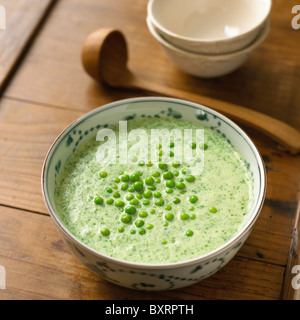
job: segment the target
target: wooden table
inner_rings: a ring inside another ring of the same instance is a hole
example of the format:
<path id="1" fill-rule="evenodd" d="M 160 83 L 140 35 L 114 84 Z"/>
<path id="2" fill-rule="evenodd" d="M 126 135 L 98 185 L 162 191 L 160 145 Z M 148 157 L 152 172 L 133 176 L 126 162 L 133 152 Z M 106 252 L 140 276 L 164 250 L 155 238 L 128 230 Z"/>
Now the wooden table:
<path id="1" fill-rule="evenodd" d="M 166 299 L 295 299 L 300 290 L 291 290 L 291 269 L 298 254 L 290 248 L 296 214 L 300 181 L 300 158 L 279 150 L 276 144 L 268 138 L 250 128 L 244 128 L 253 139 L 262 155 L 267 167 L 268 184 L 265 205 L 252 233 L 235 258 L 225 267 L 209 278 L 195 285 L 179 290 L 154 293 L 133 291 L 108 283 L 85 268 L 70 253 L 59 237 L 47 211 L 41 194 L 40 179 L 42 164 L 47 151 L 54 139 L 66 125 L 91 109 L 119 99 L 145 95 L 145 93 L 106 88 L 96 83 L 84 72 L 80 59 L 82 43 L 92 31 L 102 27 L 114 27 L 122 30 L 128 40 L 130 59 L 130 68 L 140 77 L 168 86 L 228 101 L 269 114 L 290 124 L 296 128 L 300 127 L 300 30 L 293 30 L 291 8 L 300 1 L 274 0 L 271 16 L 271 31 L 266 41 L 239 70 L 227 76 L 212 80 L 202 80 L 183 73 L 168 60 L 148 31 L 145 24 L 147 0 L 63 0 L 57 1 L 8 0 L 0 2 L 7 8 L 7 29 L 0 32 L 0 202 L 0 265 L 5 268 L 5 289 L 0 289 L 0 299 L 116 299 L 143 299 L 147 300 Z"/>

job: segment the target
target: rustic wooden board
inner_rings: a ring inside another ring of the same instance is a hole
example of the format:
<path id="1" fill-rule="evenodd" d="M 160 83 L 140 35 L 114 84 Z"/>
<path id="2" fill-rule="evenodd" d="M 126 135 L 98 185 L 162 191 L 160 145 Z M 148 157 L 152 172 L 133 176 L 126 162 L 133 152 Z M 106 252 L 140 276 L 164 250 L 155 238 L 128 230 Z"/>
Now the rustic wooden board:
<path id="1" fill-rule="evenodd" d="M 209 80 L 202 80 L 185 74 L 177 69 L 167 58 L 149 32 L 145 22 L 147 0 L 112 0 L 93 1 L 68 0 L 70 1 L 59 1 L 53 10 L 34 47 L 30 51 L 18 71 L 18 76 L 14 78 L 5 94 L 6 96 L 87 111 L 106 102 L 110 99 L 117 99 L 125 96 L 120 91 L 105 92 L 85 74 L 81 65 L 81 47 L 86 37 L 93 31 L 102 27 L 112 27 L 122 29 L 128 41 L 130 60 L 130 68 L 140 76 L 160 84 L 177 88 L 213 97 L 264 112 L 285 121 L 298 128 L 300 124 L 300 114 L 299 105 L 300 93 L 298 89 L 300 73 L 300 62 L 299 55 L 300 49 L 299 30 L 293 30 L 291 26 L 291 8 L 298 4 L 298 0 L 290 0 L 287 5 L 286 0 L 274 0 L 271 17 L 271 31 L 265 42 L 256 50 L 248 61 L 239 70 L 225 77 Z"/>
<path id="2" fill-rule="evenodd" d="M 6 83 L 26 48 L 29 44 L 43 20 L 49 11 L 50 7 L 56 0 L 2 0 L 0 5 L 4 6 L 6 13 L 6 30 L 0 30 L 0 94 Z"/>
<path id="3" fill-rule="evenodd" d="M 143 94 L 105 88 L 95 83 L 85 74 L 80 61 L 81 47 L 88 33 L 102 27 L 115 27 L 123 30 L 129 43 L 130 57 L 130 67 L 139 76 L 169 86 L 222 99 L 264 112 L 287 122 L 296 127 L 300 126 L 300 98 L 299 94 L 300 70 L 299 54 L 300 50 L 299 33 L 291 28 L 291 8 L 297 1 L 274 0 L 271 18 L 271 32 L 264 44 L 259 48 L 242 68 L 228 76 L 213 80 L 202 80 L 184 74 L 171 64 L 149 33 L 145 23 L 147 0 L 60 0 L 54 7 L 31 47 L 26 53 L 0 99 L 0 264 L 7 268 L 7 290 L 0 290 L 0 299 L 278 299 L 289 296 L 282 293 L 284 280 L 289 282 L 290 266 L 288 260 L 297 204 L 297 193 L 300 189 L 300 157 L 287 154 L 277 149 L 276 144 L 252 129 L 244 128 L 254 140 L 266 163 L 268 180 L 266 202 L 252 233 L 236 257 L 223 269 L 213 276 L 194 286 L 170 292 L 154 293 L 140 293 L 115 286 L 94 275 L 81 265 L 67 250 L 57 234 L 43 202 L 40 184 L 40 174 L 46 152 L 55 138 L 66 125 L 87 111 L 111 101 Z"/>

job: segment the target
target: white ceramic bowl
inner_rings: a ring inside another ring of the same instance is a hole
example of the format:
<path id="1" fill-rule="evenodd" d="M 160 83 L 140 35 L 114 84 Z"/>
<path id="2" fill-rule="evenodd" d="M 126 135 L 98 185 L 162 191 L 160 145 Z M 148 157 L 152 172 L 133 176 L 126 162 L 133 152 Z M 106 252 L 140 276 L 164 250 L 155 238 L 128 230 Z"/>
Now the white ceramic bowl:
<path id="1" fill-rule="evenodd" d="M 203 78 L 213 78 L 226 75 L 234 71 L 244 64 L 245 62 L 256 48 L 264 41 L 269 32 L 269 21 L 267 21 L 262 31 L 251 45 L 239 51 L 233 53 L 220 55 L 205 55 L 188 52 L 178 48 L 169 43 L 156 32 L 149 18 L 147 18 L 147 24 L 150 32 L 160 45 L 171 61 L 179 68 L 183 71 L 191 75 Z"/>
<path id="2" fill-rule="evenodd" d="M 147 8 L 148 16 L 158 34 L 171 44 L 187 51 L 204 54 L 222 54 L 234 52 L 246 47 L 254 40 L 261 31 L 265 23 L 269 16 L 272 4 L 271 0 L 165 0 L 150 0 Z"/>
<path id="3" fill-rule="evenodd" d="M 235 124 L 224 116 L 206 107 L 186 101 L 168 98 L 149 97 L 145 98 L 136 98 L 114 102 L 91 111 L 74 122 L 61 133 L 51 147 L 45 159 L 42 174 L 42 189 L 46 205 L 59 233 L 71 251 L 85 266 L 105 279 L 119 285 L 135 289 L 150 290 L 163 290 L 174 289 L 194 284 L 216 272 L 233 258 L 249 235 L 258 217 L 264 201 L 266 185 L 266 177 L 264 164 L 258 151 L 247 135 Z M 144 118 L 146 122 L 148 117 L 156 117 L 163 116 L 169 117 L 175 121 L 179 118 L 195 122 L 210 128 L 214 128 L 228 140 L 243 156 L 252 174 L 253 182 L 253 192 L 254 198 L 251 210 L 245 223 L 233 238 L 215 250 L 197 258 L 177 263 L 163 264 L 142 264 L 123 261 L 104 255 L 92 249 L 72 235 L 64 225 L 58 214 L 55 201 L 55 192 L 58 176 L 66 161 L 79 145 L 96 134 L 98 129 L 125 119 L 134 118 Z"/>

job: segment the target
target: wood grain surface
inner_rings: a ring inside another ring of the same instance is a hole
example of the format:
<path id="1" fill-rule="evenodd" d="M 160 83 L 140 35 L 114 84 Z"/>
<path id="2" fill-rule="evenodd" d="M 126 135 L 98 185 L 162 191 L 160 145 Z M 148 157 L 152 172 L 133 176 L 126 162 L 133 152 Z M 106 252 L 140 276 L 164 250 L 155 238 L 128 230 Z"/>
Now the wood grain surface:
<path id="1" fill-rule="evenodd" d="M 211 80 L 202 80 L 183 73 L 169 61 L 148 31 L 145 22 L 147 0 L 59 0 L 47 13 L 42 26 L 35 32 L 29 47 L 24 51 L 0 98 L 0 265 L 6 268 L 6 290 L 0 290 L 0 300 L 43 299 L 70 299 L 129 300 L 134 299 L 157 300 L 162 299 L 187 300 L 241 299 L 274 300 L 299 297 L 293 288 L 284 284 L 291 279 L 290 248 L 295 222 L 300 184 L 300 158 L 281 151 L 273 141 L 253 129 L 242 126 L 254 141 L 262 155 L 267 168 L 267 192 L 265 204 L 252 232 L 247 241 L 233 260 L 216 274 L 195 285 L 182 289 L 157 293 L 139 292 L 111 284 L 90 272 L 73 257 L 60 239 L 43 201 L 40 184 L 41 169 L 46 152 L 57 135 L 71 122 L 89 110 L 115 100 L 144 95 L 146 93 L 107 88 L 95 83 L 85 72 L 81 64 L 81 50 L 83 42 L 91 32 L 102 27 L 110 27 L 122 29 L 128 41 L 130 59 L 129 66 L 138 77 L 166 86 L 238 104 L 264 113 L 286 122 L 299 130 L 300 124 L 300 31 L 291 28 L 291 9 L 299 1 L 274 0 L 271 16 L 271 32 L 262 45 L 239 70 L 227 76 Z M 1 69 L 10 67 L 1 58 Z"/>
<path id="2" fill-rule="evenodd" d="M 25 50 L 41 25 L 51 6 L 56 0 L 5 0 L 0 3 L 5 9 L 6 17 L 6 30 L 0 30 L 0 92 L 3 90 L 5 85 L 15 68 Z"/>

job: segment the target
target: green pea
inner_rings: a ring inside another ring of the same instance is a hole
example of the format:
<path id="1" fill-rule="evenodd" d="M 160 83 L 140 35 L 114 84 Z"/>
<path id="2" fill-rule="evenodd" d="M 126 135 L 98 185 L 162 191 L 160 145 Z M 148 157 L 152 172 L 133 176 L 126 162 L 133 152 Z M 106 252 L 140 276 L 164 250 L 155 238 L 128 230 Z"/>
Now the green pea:
<path id="1" fill-rule="evenodd" d="M 152 214 L 153 214 L 157 211 L 155 209 L 151 209 L 150 212 Z"/>
<path id="2" fill-rule="evenodd" d="M 152 174 L 152 176 L 157 178 L 158 177 L 160 176 L 160 172 L 158 171 L 154 171 Z"/>
<path id="3" fill-rule="evenodd" d="M 143 188 L 143 182 L 141 181 L 138 181 L 134 182 L 133 186 L 136 191 L 141 191 Z"/>
<path id="4" fill-rule="evenodd" d="M 107 198 L 109 199 L 106 199 L 106 203 L 109 205 L 113 204 L 114 202 L 115 201 L 111 198 Z"/>
<path id="5" fill-rule="evenodd" d="M 183 170 L 182 168 L 182 173 L 185 174 L 191 173 L 190 172 L 190 170 L 186 168 L 184 168 Z"/>
<path id="6" fill-rule="evenodd" d="M 152 185 L 153 186 L 148 186 L 148 189 L 151 191 L 155 191 L 156 189 L 156 187 Z"/>
<path id="7" fill-rule="evenodd" d="M 167 180 L 166 182 L 166 186 L 169 188 L 174 188 L 175 187 L 175 183 L 174 180 Z"/>
<path id="8" fill-rule="evenodd" d="M 126 200 L 130 201 L 131 200 L 135 197 L 134 196 L 133 194 L 127 194 L 125 198 L 126 198 Z"/>
<path id="9" fill-rule="evenodd" d="M 136 230 L 132 229 L 131 231 L 130 229 L 130 234 L 136 234 Z"/>
<path id="10" fill-rule="evenodd" d="M 133 206 L 128 206 L 125 208 L 125 212 L 132 215 L 136 213 L 136 208 Z"/>
<path id="11" fill-rule="evenodd" d="M 189 214 L 185 213 L 181 213 L 180 215 L 180 219 L 182 220 L 186 220 L 189 219 Z"/>
<path id="12" fill-rule="evenodd" d="M 145 165 L 148 167 L 154 166 L 153 165 L 151 161 L 147 161 L 149 162 Z"/>
<path id="13" fill-rule="evenodd" d="M 114 198 L 119 198 L 120 197 L 120 193 L 118 192 L 114 192 L 113 195 Z"/>
<path id="14" fill-rule="evenodd" d="M 120 177 L 119 179 L 118 177 L 114 179 L 114 182 L 119 183 L 120 181 Z"/>
<path id="15" fill-rule="evenodd" d="M 135 223 L 136 227 L 142 227 L 144 225 L 144 221 L 142 220 L 136 220 Z"/>
<path id="16" fill-rule="evenodd" d="M 130 179 L 132 182 L 137 182 L 140 178 L 140 176 L 138 172 L 131 174 Z"/>
<path id="17" fill-rule="evenodd" d="M 170 157 L 174 157 L 174 152 L 173 151 L 169 151 L 171 152 L 169 153 Z"/>
<path id="18" fill-rule="evenodd" d="M 192 175 L 187 175 L 186 177 L 186 181 L 191 183 L 192 182 L 196 181 L 195 180 L 195 177 Z"/>
<path id="19" fill-rule="evenodd" d="M 160 243 L 163 244 L 167 244 L 167 242 L 168 241 L 164 240 Z"/>
<path id="20" fill-rule="evenodd" d="M 139 166 L 144 166 L 145 164 L 145 162 L 143 161 L 139 161 Z"/>
<path id="21" fill-rule="evenodd" d="M 125 172 L 121 171 L 120 170 L 119 175 L 123 175 L 124 173 Z"/>
<path id="22" fill-rule="evenodd" d="M 175 198 L 173 201 L 174 204 L 179 204 L 181 202 L 179 198 Z"/>
<path id="23" fill-rule="evenodd" d="M 165 210 L 169 211 L 173 208 L 169 205 L 167 205 L 165 208 Z"/>
<path id="24" fill-rule="evenodd" d="M 143 205 L 149 205 L 150 203 L 150 201 L 148 200 L 143 200 Z"/>
<path id="25" fill-rule="evenodd" d="M 161 192 L 157 191 L 155 192 L 153 193 L 155 194 L 153 194 L 155 198 L 160 198 L 162 196 Z"/>
<path id="26" fill-rule="evenodd" d="M 147 231 L 143 228 L 142 228 L 138 231 L 140 235 L 144 235 L 146 232 Z"/>
<path id="27" fill-rule="evenodd" d="M 115 185 L 114 184 L 113 189 L 117 190 L 119 188 L 117 187 L 119 186 Z"/>
<path id="28" fill-rule="evenodd" d="M 189 201 L 192 203 L 196 203 L 198 201 L 198 197 L 194 195 L 193 195 L 189 197 Z"/>
<path id="29" fill-rule="evenodd" d="M 144 218 L 145 218 L 149 215 L 148 214 L 146 211 L 143 211 L 139 212 L 139 217 Z"/>
<path id="30" fill-rule="evenodd" d="M 121 186 L 121 190 L 124 191 L 126 191 L 127 190 L 129 186 L 128 183 L 123 183 Z"/>
<path id="31" fill-rule="evenodd" d="M 155 183 L 159 184 L 161 181 L 161 179 L 157 178 L 156 180 L 155 178 Z"/>
<path id="32" fill-rule="evenodd" d="M 132 200 L 131 199 L 129 203 L 131 204 L 129 205 L 138 205 L 139 203 L 138 199 L 133 199 Z"/>
<path id="33" fill-rule="evenodd" d="M 176 168 L 180 167 L 180 163 L 178 161 L 174 161 L 173 163 L 172 161 L 172 167 Z"/>
<path id="34" fill-rule="evenodd" d="M 207 150 L 208 149 L 208 145 L 205 143 L 204 143 L 200 145 L 200 148 L 204 150 Z"/>
<path id="35" fill-rule="evenodd" d="M 164 200 L 160 198 L 161 199 L 159 199 L 155 201 L 155 205 L 159 206 L 163 206 L 165 202 L 164 201 Z"/>
<path id="36" fill-rule="evenodd" d="M 178 171 L 175 171 L 173 172 L 174 176 L 177 176 L 175 177 L 179 176 L 179 172 Z"/>
<path id="37" fill-rule="evenodd" d="M 196 216 L 195 214 L 192 214 L 190 218 L 193 220 L 197 217 Z"/>
<path id="38" fill-rule="evenodd" d="M 110 234 L 110 230 L 107 228 L 102 228 L 101 230 L 101 234 L 104 236 L 109 236 Z"/>
<path id="39" fill-rule="evenodd" d="M 105 189 L 107 191 L 105 192 L 112 193 L 113 192 L 112 188 L 109 188 L 109 187 Z"/>
<path id="40" fill-rule="evenodd" d="M 186 232 L 186 236 L 191 237 L 189 236 L 193 236 L 194 232 L 191 230 L 187 230 Z"/>
<path id="41" fill-rule="evenodd" d="M 158 166 L 161 170 L 166 170 L 168 167 L 168 165 L 164 163 L 159 163 Z"/>
<path id="42" fill-rule="evenodd" d="M 196 147 L 196 143 L 192 142 L 191 144 L 190 142 L 190 147 L 193 149 L 197 148 Z"/>
<path id="43" fill-rule="evenodd" d="M 178 182 L 177 184 L 176 182 L 176 188 L 181 190 L 184 189 L 185 189 L 186 185 L 182 182 Z"/>
<path id="44" fill-rule="evenodd" d="M 133 186 L 132 186 L 130 187 L 129 187 L 128 191 L 130 192 L 134 192 L 135 190 Z"/>
<path id="45" fill-rule="evenodd" d="M 165 225 L 165 227 L 169 225 L 167 221 L 166 220 L 163 224 L 164 227 Z"/>
<path id="46" fill-rule="evenodd" d="M 146 198 L 151 198 L 152 194 L 153 193 L 149 190 L 145 190 L 147 191 L 144 191 L 143 196 Z"/>
<path id="47" fill-rule="evenodd" d="M 156 147 L 156 149 L 161 149 L 162 147 L 161 143 L 160 145 L 159 143 Z"/>
<path id="48" fill-rule="evenodd" d="M 218 210 L 214 207 L 212 207 L 208 210 L 212 213 L 216 213 L 217 211 Z"/>
<path id="49" fill-rule="evenodd" d="M 154 181 L 153 177 L 149 176 L 145 178 L 145 184 L 150 185 L 151 185 L 155 182 Z"/>
<path id="50" fill-rule="evenodd" d="M 153 224 L 148 224 L 146 228 L 150 230 L 154 227 Z"/>
<path id="51" fill-rule="evenodd" d="M 127 174 L 125 174 L 121 176 L 121 180 L 124 182 L 128 182 L 130 180 L 130 176 Z"/>
<path id="52" fill-rule="evenodd" d="M 168 171 L 163 174 L 163 178 L 166 180 L 169 180 L 173 178 L 174 176 L 172 172 L 170 171 Z"/>
<path id="53" fill-rule="evenodd" d="M 155 153 L 159 156 L 162 156 L 163 154 L 163 150 L 160 150 Z"/>
<path id="54" fill-rule="evenodd" d="M 132 220 L 132 218 L 130 214 L 126 213 L 127 214 L 122 215 L 121 220 L 123 223 L 130 223 Z"/>
<path id="55" fill-rule="evenodd" d="M 188 209 L 191 211 L 194 211 L 194 206 L 192 206 Z"/>
<path id="56" fill-rule="evenodd" d="M 102 178 L 106 178 L 108 174 L 106 173 L 108 172 L 102 171 L 99 173 L 99 176 Z"/>
<path id="57" fill-rule="evenodd" d="M 169 188 L 170 189 L 166 189 L 165 191 L 168 195 L 169 194 L 173 193 L 173 189 Z"/>
<path id="58" fill-rule="evenodd" d="M 104 204 L 103 203 L 103 198 L 99 196 L 96 196 L 94 199 L 94 203 L 98 205 Z"/>
<path id="59" fill-rule="evenodd" d="M 118 230 L 119 233 L 125 232 L 123 231 L 125 230 L 124 227 L 119 227 Z"/>
<path id="60" fill-rule="evenodd" d="M 170 142 L 170 148 L 174 148 L 175 145 L 174 142 Z"/>
<path id="61" fill-rule="evenodd" d="M 172 221 L 174 218 L 174 214 L 172 213 L 169 213 L 165 214 L 165 219 L 169 221 Z"/>
<path id="62" fill-rule="evenodd" d="M 141 200 L 143 196 L 141 196 L 143 195 L 138 193 L 136 196 L 137 199 Z"/>
<path id="63" fill-rule="evenodd" d="M 115 200 L 115 206 L 118 207 L 122 207 L 126 204 L 121 200 L 117 200 L 116 202 Z"/>

